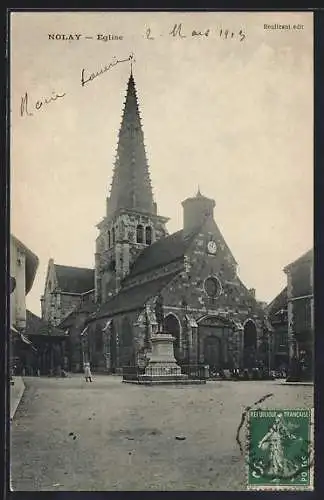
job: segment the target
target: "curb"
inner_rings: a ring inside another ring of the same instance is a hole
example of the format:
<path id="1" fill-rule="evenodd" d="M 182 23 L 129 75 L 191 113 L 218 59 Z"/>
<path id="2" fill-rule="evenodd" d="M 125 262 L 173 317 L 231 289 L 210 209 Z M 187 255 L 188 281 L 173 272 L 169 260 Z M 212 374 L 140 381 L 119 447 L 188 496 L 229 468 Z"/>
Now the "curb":
<path id="1" fill-rule="evenodd" d="M 25 385 L 23 380 L 22 377 L 13 377 L 14 385 L 10 385 L 10 420 L 12 420 L 13 419 L 24 392 L 25 390 Z"/>

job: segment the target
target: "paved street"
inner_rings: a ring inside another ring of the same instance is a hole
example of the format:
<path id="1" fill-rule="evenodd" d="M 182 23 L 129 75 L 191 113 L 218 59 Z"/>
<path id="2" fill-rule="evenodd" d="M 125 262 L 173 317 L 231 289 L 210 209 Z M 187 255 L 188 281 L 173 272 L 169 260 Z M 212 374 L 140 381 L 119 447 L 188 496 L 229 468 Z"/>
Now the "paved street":
<path id="1" fill-rule="evenodd" d="M 313 386 L 285 386 L 280 382 L 210 382 L 201 386 L 146 387 L 121 383 L 120 377 L 97 376 L 92 384 L 85 382 L 78 374 L 66 379 L 25 378 L 26 390 L 12 423 L 11 449 L 12 473 L 12 486 L 14 490 L 183 490 L 245 490 L 245 465 L 235 438 L 244 408 L 269 393 L 275 394 L 262 403 L 261 407 L 288 408 L 312 407 Z M 179 440 L 175 436 L 187 438 Z"/>

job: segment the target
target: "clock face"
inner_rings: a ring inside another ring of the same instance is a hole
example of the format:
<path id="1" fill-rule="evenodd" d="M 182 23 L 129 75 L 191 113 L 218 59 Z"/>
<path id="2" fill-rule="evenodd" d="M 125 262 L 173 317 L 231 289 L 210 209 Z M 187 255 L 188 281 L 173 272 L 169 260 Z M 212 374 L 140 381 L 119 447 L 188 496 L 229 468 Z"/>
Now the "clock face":
<path id="1" fill-rule="evenodd" d="M 207 247 L 209 253 L 214 254 L 215 254 L 217 250 L 217 246 L 215 242 L 216 241 L 209 241 Z"/>

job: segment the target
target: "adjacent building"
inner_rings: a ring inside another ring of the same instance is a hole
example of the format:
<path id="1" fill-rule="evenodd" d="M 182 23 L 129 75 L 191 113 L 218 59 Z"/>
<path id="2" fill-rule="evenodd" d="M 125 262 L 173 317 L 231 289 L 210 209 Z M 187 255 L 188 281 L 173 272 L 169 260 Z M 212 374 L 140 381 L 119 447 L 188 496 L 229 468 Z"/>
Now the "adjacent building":
<path id="1" fill-rule="evenodd" d="M 287 276 L 287 299 L 288 333 L 289 355 L 292 366 L 297 359 L 303 372 L 299 375 L 304 378 L 312 378 L 313 374 L 314 342 L 314 334 L 315 330 L 314 319 L 314 282 L 313 278 L 314 274 L 314 253 L 312 248 L 296 260 L 285 267 L 284 271 Z"/>
<path id="2" fill-rule="evenodd" d="M 25 345 L 31 346 L 31 341 L 24 335 L 26 327 L 26 296 L 30 291 L 33 285 L 39 263 L 38 257 L 24 244 L 13 235 L 10 235 L 10 242 L 10 309 L 10 361 L 11 369 L 19 361 L 20 349 Z"/>
<path id="3" fill-rule="evenodd" d="M 268 317 L 273 329 L 271 336 L 270 347 L 270 364 L 273 369 L 278 371 L 287 372 L 289 364 L 288 333 L 287 285 L 283 289 L 267 307 L 267 311 Z"/>
<path id="4" fill-rule="evenodd" d="M 26 326 L 26 296 L 31 290 L 39 263 L 38 257 L 25 245 L 19 240 L 15 236 L 11 235 L 10 240 L 10 323 L 11 329 L 18 330 L 24 330 Z"/>
<path id="5" fill-rule="evenodd" d="M 42 319 L 54 326 L 58 326 L 72 311 L 80 306 L 84 301 L 93 300 L 95 284 L 94 277 L 94 269 L 82 268 L 55 264 L 53 259 L 49 259 L 47 273 L 46 277 L 44 294 L 41 298 L 41 303 Z"/>

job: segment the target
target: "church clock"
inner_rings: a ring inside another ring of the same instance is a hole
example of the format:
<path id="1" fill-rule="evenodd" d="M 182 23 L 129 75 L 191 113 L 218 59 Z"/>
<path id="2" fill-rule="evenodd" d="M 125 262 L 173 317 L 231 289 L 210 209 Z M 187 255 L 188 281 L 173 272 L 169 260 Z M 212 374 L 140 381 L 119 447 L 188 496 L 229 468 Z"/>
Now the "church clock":
<path id="1" fill-rule="evenodd" d="M 208 253 L 213 254 L 211 255 L 215 255 L 217 251 L 217 246 L 215 241 L 212 240 L 208 242 L 207 247 Z"/>

